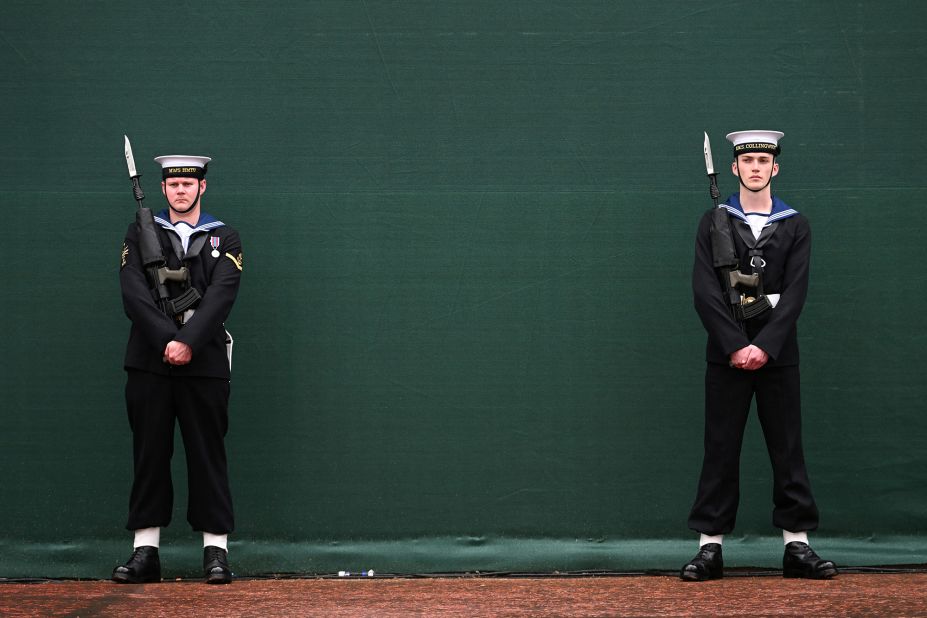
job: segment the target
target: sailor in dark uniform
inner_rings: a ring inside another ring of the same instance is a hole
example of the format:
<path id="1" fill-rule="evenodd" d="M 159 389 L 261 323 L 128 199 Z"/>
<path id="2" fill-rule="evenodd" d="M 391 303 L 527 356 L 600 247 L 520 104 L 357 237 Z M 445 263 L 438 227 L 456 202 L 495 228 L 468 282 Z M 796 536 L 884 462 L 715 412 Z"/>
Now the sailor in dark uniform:
<path id="1" fill-rule="evenodd" d="M 135 533 L 133 556 L 113 572 L 112 579 L 123 584 L 160 581 L 159 530 L 171 522 L 173 497 L 170 463 L 173 451 L 175 422 L 179 424 L 185 449 L 189 488 L 187 519 L 193 529 L 204 533 L 204 572 L 208 583 L 230 583 L 232 577 L 227 558 L 227 535 L 235 528 L 223 437 L 227 433 L 231 356 L 231 339 L 224 326 L 236 298 L 242 270 L 242 247 L 236 231 L 202 210 L 202 196 L 206 189 L 207 157 L 169 156 L 154 159 L 162 166 L 162 191 L 170 207 L 153 217 L 158 238 L 169 269 L 186 268 L 189 274 L 187 282 L 166 282 L 172 297 L 181 295 L 192 286 L 201 298 L 195 306 L 177 315 L 167 315 L 157 304 L 140 257 L 138 224 L 129 225 L 122 251 L 120 277 L 124 309 L 132 324 L 124 364 L 127 374 L 126 401 L 134 448 L 134 480 L 131 493 L 127 528 Z"/>
<path id="2" fill-rule="evenodd" d="M 735 145 L 732 171 L 740 180 L 740 190 L 719 206 L 727 212 L 741 272 L 759 275 L 759 288 L 744 290 L 743 304 L 761 303 L 750 308 L 771 306 L 758 315 L 744 320 L 734 316 L 732 307 L 722 289 L 712 256 L 712 210 L 702 218 L 697 232 L 693 282 L 695 308 L 707 332 L 704 459 L 696 497 L 688 522 L 690 529 L 701 533 L 699 553 L 680 571 L 682 580 L 697 581 L 719 578 L 723 575 L 722 537 L 733 530 L 738 506 L 740 453 L 747 416 L 754 396 L 774 473 L 773 524 L 784 531 L 783 576 L 822 579 L 833 577 L 838 572 L 832 562 L 823 560 L 808 546 L 807 532 L 818 528 L 818 512 L 811 490 L 802 450 L 798 343 L 796 325 L 807 294 L 811 238 L 808 220 L 771 193 L 771 179 L 778 174 L 779 141 L 784 134 L 773 131 L 742 131 L 726 136 Z"/>

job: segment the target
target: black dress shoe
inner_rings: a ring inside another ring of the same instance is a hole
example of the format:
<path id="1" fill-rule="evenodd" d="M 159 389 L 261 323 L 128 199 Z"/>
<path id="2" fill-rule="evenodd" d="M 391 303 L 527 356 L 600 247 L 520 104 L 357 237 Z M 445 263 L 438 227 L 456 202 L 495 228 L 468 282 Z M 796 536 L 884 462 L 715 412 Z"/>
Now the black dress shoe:
<path id="1" fill-rule="evenodd" d="M 835 563 L 821 559 L 807 543 L 801 542 L 790 542 L 785 547 L 783 559 L 783 577 L 788 578 L 827 579 L 834 577 L 838 572 Z"/>
<path id="2" fill-rule="evenodd" d="M 124 564 L 115 568 L 111 578 L 115 583 L 149 583 L 161 581 L 161 569 L 158 548 L 151 546 L 141 546 L 136 548 L 128 561 Z"/>
<path id="3" fill-rule="evenodd" d="M 229 568 L 227 557 L 227 551 L 221 548 L 214 546 L 205 546 L 204 551 L 203 566 L 207 584 L 229 584 L 232 580 L 232 573 Z"/>
<path id="4" fill-rule="evenodd" d="M 702 546 L 694 558 L 683 567 L 680 573 L 680 578 L 685 581 L 703 581 L 713 579 L 719 579 L 723 577 L 723 569 L 722 546 L 716 543 L 709 543 Z"/>

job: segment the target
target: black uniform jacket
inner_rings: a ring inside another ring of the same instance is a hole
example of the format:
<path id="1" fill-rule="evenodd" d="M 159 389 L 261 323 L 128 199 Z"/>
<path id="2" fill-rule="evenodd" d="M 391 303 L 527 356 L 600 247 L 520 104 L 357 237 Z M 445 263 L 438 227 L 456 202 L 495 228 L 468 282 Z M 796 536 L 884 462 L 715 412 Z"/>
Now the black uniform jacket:
<path id="1" fill-rule="evenodd" d="M 780 293 L 781 297 L 776 307 L 754 319 L 738 322 L 731 314 L 727 300 L 722 291 L 719 275 L 713 266 L 710 233 L 710 210 L 703 216 L 698 227 L 692 280 L 695 308 L 708 334 L 706 360 L 710 363 L 727 364 L 732 353 L 750 344 L 756 345 L 770 356 L 767 367 L 797 365 L 799 361 L 796 324 L 805 301 L 808 287 L 811 240 L 810 226 L 806 218 L 775 197 L 769 221 L 777 223 L 777 227 L 762 249 L 766 264 L 763 283 L 765 294 Z M 732 227 L 741 226 L 746 227 L 748 237 L 753 238 L 748 225 L 743 219 L 738 196 L 734 195 L 726 201 Z M 748 274 L 753 271 L 749 265 L 748 249 L 740 234 L 734 231 L 733 236 L 741 271 Z"/>
<path id="2" fill-rule="evenodd" d="M 242 265 L 242 251 L 238 232 L 203 212 L 189 242 L 188 251 L 183 260 L 176 253 L 181 250 L 177 233 L 168 230 L 168 214 L 163 211 L 155 217 L 155 225 L 168 268 L 176 269 L 184 265 L 190 270 L 191 283 L 202 297 L 192 317 L 182 325 L 159 309 L 142 267 L 138 246 L 138 228 L 134 221 L 128 228 L 124 244 L 120 272 L 120 279 L 124 309 L 132 323 L 124 364 L 126 369 L 136 369 L 159 374 L 226 378 L 230 376 L 224 323 L 229 315 L 238 291 Z M 174 339 L 192 347 L 192 360 L 189 364 L 176 366 L 164 362 L 163 353 L 167 344 Z M 180 285 L 169 281 L 168 288 L 173 298 L 181 292 Z M 219 257 L 213 257 L 214 245 Z"/>

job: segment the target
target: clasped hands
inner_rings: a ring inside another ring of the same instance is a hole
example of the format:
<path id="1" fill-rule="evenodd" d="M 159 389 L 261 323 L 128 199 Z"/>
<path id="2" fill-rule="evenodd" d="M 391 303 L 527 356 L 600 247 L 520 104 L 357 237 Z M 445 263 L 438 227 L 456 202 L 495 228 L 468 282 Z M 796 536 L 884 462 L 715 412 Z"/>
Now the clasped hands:
<path id="1" fill-rule="evenodd" d="M 185 343 L 173 340 L 169 342 L 165 348 L 163 355 L 164 362 L 173 365 L 184 365 L 189 363 L 192 359 L 192 348 Z"/>
<path id="2" fill-rule="evenodd" d="M 753 371 L 759 369 L 767 363 L 769 358 L 768 354 L 758 347 L 752 344 L 734 352 L 730 356 L 730 366 L 734 368 Z"/>

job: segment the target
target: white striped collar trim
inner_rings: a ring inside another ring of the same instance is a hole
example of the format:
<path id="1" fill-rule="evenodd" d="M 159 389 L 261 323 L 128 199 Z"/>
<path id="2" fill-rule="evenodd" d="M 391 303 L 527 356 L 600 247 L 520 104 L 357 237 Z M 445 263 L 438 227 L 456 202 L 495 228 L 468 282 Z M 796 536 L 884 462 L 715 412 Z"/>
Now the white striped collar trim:
<path id="1" fill-rule="evenodd" d="M 198 226 L 192 229 L 191 234 L 195 233 L 208 231 L 226 225 L 222 222 L 217 220 L 213 220 Z M 162 228 L 174 231 L 175 227 L 171 222 L 155 215 L 154 221 L 158 223 Z"/>
<path id="2" fill-rule="evenodd" d="M 768 215 L 768 217 L 766 225 L 784 219 L 800 214 L 796 210 L 789 208 Z M 722 204 L 718 206 L 725 209 L 729 214 L 742 221 L 748 222 L 747 215 L 739 209 L 726 204 Z M 754 213 L 758 215 L 762 213 Z"/>
<path id="3" fill-rule="evenodd" d="M 721 204 L 718 208 L 724 208 L 731 215 L 745 222 L 747 221 L 745 214 L 740 210 L 736 208 L 726 204 Z"/>
<path id="4" fill-rule="evenodd" d="M 768 221 L 768 222 L 772 222 L 787 218 L 799 214 L 796 210 L 789 208 L 789 209 L 778 212 L 770 215 Z"/>

